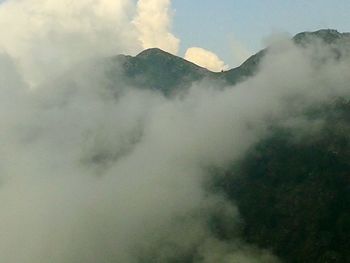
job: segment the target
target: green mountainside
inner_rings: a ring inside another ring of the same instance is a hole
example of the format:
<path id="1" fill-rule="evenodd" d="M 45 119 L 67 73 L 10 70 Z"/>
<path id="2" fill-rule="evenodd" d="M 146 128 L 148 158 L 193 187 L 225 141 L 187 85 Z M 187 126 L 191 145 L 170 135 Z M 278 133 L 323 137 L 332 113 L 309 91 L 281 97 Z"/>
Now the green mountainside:
<path id="1" fill-rule="evenodd" d="M 272 126 L 269 136 L 256 144 L 243 159 L 231 165 L 215 183 L 218 191 L 224 192 L 233 203 L 237 204 L 245 223 L 243 229 L 242 238 L 251 243 L 263 248 L 270 249 L 286 263 L 322 263 L 337 262 L 350 263 L 350 102 L 349 98 L 337 98 L 322 105 L 318 105 L 302 116 L 310 121 L 323 120 L 322 129 L 311 135 L 296 139 L 295 136 L 301 132 L 292 128 Z M 307 45 L 311 39 L 317 39 L 330 45 L 335 57 L 339 60 L 343 46 L 349 48 L 350 39 L 349 34 L 341 34 L 334 30 L 321 30 L 316 32 L 308 32 L 299 34 L 293 39 L 297 44 Z"/>
<path id="2" fill-rule="evenodd" d="M 329 262 L 350 263 L 350 114 L 350 102 L 346 100 L 340 100 L 324 107 L 318 114 L 327 120 L 321 130 L 311 138 L 307 136 L 301 139 L 295 140 L 294 130 L 284 128 L 274 127 L 271 135 L 261 141 L 239 162 L 232 165 L 216 183 L 220 192 L 224 191 L 229 198 L 237 204 L 245 222 L 243 237 L 247 241 L 264 248 L 270 249 L 286 262 L 296 263 L 305 262 L 325 263 Z"/>

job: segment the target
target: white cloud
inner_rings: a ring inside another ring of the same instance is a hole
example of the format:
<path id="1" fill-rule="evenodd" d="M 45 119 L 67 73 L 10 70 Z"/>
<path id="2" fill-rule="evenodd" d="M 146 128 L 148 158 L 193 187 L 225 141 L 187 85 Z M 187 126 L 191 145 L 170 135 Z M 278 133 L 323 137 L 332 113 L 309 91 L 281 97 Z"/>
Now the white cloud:
<path id="1" fill-rule="evenodd" d="M 170 9 L 171 1 L 169 0 L 139 0 L 137 4 L 137 15 L 134 20 L 134 23 L 139 33 L 139 39 L 141 42 L 144 49 L 156 47 L 164 50 L 177 55 L 179 47 L 180 40 L 174 36 L 171 32 L 172 17 Z"/>
<path id="2" fill-rule="evenodd" d="M 67 69 L 69 65 L 92 57 L 113 55 L 119 53 L 132 53 L 141 49 L 137 41 L 136 33 L 131 23 L 135 7 L 131 0 L 120 0 L 116 1 L 102 0 L 8 0 L 0 5 L 0 49 L 18 60 L 21 70 L 25 72 L 27 80 L 33 83 L 38 83 L 49 76 L 53 77 L 57 73 Z"/>
<path id="3" fill-rule="evenodd" d="M 212 52 L 199 47 L 192 47 L 187 50 L 185 54 L 185 59 L 196 64 L 200 66 L 208 69 L 212 71 L 219 72 L 219 71 L 228 69 L 228 67 L 216 54 Z"/>
<path id="4" fill-rule="evenodd" d="M 115 1 L 105 0 L 8 0 L 0 5 L 0 50 L 16 58 L 21 70 L 24 74 L 27 81 L 35 85 L 49 77 L 53 78 L 59 73 L 68 69 L 69 65 L 94 57 L 109 56 L 122 53 L 127 54 L 135 54 L 145 48 L 157 47 L 177 55 L 180 41 L 170 32 L 172 19 L 170 7 L 170 0 L 139 0 L 136 5 L 135 1 L 129 0 L 119 0 Z"/>

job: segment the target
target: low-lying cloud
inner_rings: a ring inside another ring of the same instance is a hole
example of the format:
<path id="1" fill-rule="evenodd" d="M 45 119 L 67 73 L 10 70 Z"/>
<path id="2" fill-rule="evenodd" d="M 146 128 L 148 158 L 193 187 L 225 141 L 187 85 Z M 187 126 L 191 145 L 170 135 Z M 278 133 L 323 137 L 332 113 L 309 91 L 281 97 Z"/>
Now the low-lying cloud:
<path id="1" fill-rule="evenodd" d="M 3 261 L 9 263 L 27 263 L 48 262 L 52 263 L 169 262 L 176 260 L 207 263 L 226 262 L 279 262 L 270 252 L 248 245 L 241 240 L 239 230 L 242 220 L 236 207 L 223 196 L 208 191 L 206 184 L 211 167 L 224 167 L 243 156 L 250 147 L 267 133 L 270 122 L 283 122 L 296 116 L 311 105 L 322 103 L 333 97 L 349 95 L 349 57 L 345 55 L 342 60 L 334 59 L 330 50 L 323 46 L 301 48 L 288 41 L 279 42 L 273 45 L 265 58 L 257 75 L 234 87 L 219 87 L 213 82 L 202 81 L 193 85 L 186 95 L 180 98 L 166 98 L 158 93 L 113 83 L 112 89 L 103 68 L 92 60 L 76 66 L 74 58 L 63 66 L 66 70 L 52 78 L 45 67 L 39 66 L 33 71 L 24 67 L 51 54 L 57 43 L 38 41 L 34 35 L 21 44 L 18 31 L 12 36 L 0 37 L 0 44 L 6 48 L 0 57 L 0 114 L 2 126 L 0 133 L 0 210 L 0 253 Z M 210 226 L 210 218 L 218 214 L 231 234 L 230 240 L 222 240 Z M 80 41 L 65 44 L 66 38 L 58 35 L 64 55 L 70 54 L 73 44 L 80 45 Z M 25 1 L 7 1 L 6 7 L 0 6 L 0 14 L 6 13 L 17 3 L 26 10 Z M 63 4 L 45 0 L 54 16 Z M 115 49 L 112 44 L 107 53 L 102 48 L 95 57 L 107 55 Z M 31 89 L 31 82 L 41 80 L 36 89 Z M 35 47 L 44 51 L 31 54 L 29 50 Z M 94 51 L 95 45 L 81 45 L 88 50 Z M 11 50 L 10 43 L 20 46 Z M 86 35 L 91 33 L 88 25 Z M 34 18 L 41 12 L 34 12 Z"/>

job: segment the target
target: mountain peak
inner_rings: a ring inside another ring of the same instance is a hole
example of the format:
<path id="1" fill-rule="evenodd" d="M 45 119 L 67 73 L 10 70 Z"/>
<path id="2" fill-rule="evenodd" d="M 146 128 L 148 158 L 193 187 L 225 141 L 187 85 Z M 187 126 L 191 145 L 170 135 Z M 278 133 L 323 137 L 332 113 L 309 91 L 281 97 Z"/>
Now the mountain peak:
<path id="1" fill-rule="evenodd" d="M 190 86 L 192 82 L 202 79 L 205 77 L 211 77 L 213 73 L 180 57 L 174 55 L 158 48 L 151 48 L 143 51 L 134 57 L 128 56 L 116 57 L 116 59 L 123 72 L 124 78 L 125 81 L 132 86 L 146 88 L 161 91 L 163 94 L 168 95 L 173 94 L 179 90 Z"/>
<path id="2" fill-rule="evenodd" d="M 341 33 L 338 31 L 334 29 L 322 29 L 317 31 L 309 32 L 310 31 L 303 32 L 298 34 L 293 38 L 296 43 L 302 43 L 311 39 L 312 38 L 316 38 L 321 40 L 329 44 L 333 43 L 341 39 L 345 38 L 349 38 L 349 33 Z"/>
<path id="3" fill-rule="evenodd" d="M 160 56 L 158 55 L 167 56 L 175 56 L 159 48 L 149 48 L 139 53 L 136 57 L 139 58 L 145 58 L 151 56 Z"/>

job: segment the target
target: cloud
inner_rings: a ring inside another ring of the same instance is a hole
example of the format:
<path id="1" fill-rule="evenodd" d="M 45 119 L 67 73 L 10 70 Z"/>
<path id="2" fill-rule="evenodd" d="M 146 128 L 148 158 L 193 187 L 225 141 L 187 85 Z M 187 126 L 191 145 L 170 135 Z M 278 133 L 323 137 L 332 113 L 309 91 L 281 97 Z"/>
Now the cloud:
<path id="1" fill-rule="evenodd" d="M 220 106 L 221 96 L 215 91 L 195 89 L 185 101 L 169 100 L 155 92 L 126 88 L 115 83 L 113 90 L 104 86 L 105 73 L 93 64 L 85 67 L 77 67 L 68 75 L 63 75 L 60 79 L 48 80 L 44 87 L 28 92 L 28 87 L 17 84 L 18 74 L 7 57 L 1 57 L 0 64 L 8 70 L 1 83 L 0 112 L 4 129 L 0 130 L 1 144 L 0 154 L 4 156 L 1 160 L 0 212 L 0 252 L 3 260 L 9 263 L 22 262 L 31 263 L 42 261 L 55 263 L 88 262 L 133 262 L 150 257 L 167 262 L 172 259 L 186 256 L 189 251 L 198 250 L 198 256 L 206 258 L 206 262 L 214 263 L 216 259 L 242 253 L 242 246 L 249 251 L 260 251 L 247 245 L 231 246 L 218 240 L 207 225 L 212 212 L 219 213 L 229 222 L 239 222 L 237 209 L 219 196 L 208 194 L 202 184 L 207 172 L 201 163 L 216 164 L 229 157 L 233 149 L 223 144 L 234 143 L 227 137 L 232 130 L 225 120 L 228 113 Z M 245 142 L 233 145 L 236 151 L 241 147 L 245 148 Z M 224 112 L 223 119 L 214 121 L 213 117 Z M 221 255 L 212 256 L 211 244 L 215 244 L 215 252 Z M 198 129 L 207 128 L 205 133 L 197 136 Z M 121 91 L 117 101 L 113 95 L 116 90 Z M 211 106 L 204 111 L 207 101 L 213 102 Z M 248 253 L 245 257 L 256 258 Z M 213 139 L 204 144 L 208 137 Z M 211 101 L 211 91 L 214 96 Z"/>
<path id="2" fill-rule="evenodd" d="M 65 71 L 73 64 L 83 60 L 99 56 L 109 56 L 121 53 L 133 53 L 142 49 L 137 42 L 137 35 L 131 23 L 134 12 L 134 7 L 132 2 L 128 0 L 111 1 L 107 0 L 79 0 L 74 2 L 66 0 L 8 0 L 0 5 L 0 29 L 2 33 L 0 37 L 0 49 L 15 58 L 28 81 L 36 85 L 49 76 L 54 77 L 59 72 Z"/>
<path id="3" fill-rule="evenodd" d="M 157 47 L 171 53 L 176 55 L 178 52 L 180 40 L 174 36 L 171 32 L 172 17 L 170 8 L 171 0 L 139 0 L 137 4 L 137 15 L 133 21 L 139 33 L 139 39 L 144 49 Z"/>
<path id="4" fill-rule="evenodd" d="M 185 54 L 185 59 L 209 70 L 217 72 L 228 69 L 228 67 L 216 54 L 212 52 L 199 47 L 192 47 L 187 50 Z"/>
<path id="5" fill-rule="evenodd" d="M 73 2 L 66 0 L 8 0 L 0 5 L 0 50 L 16 58 L 17 62 L 27 81 L 35 86 L 48 78 L 53 78 L 65 71 L 73 64 L 96 57 L 111 56 L 118 54 L 135 54 L 146 48 L 157 47 L 176 54 L 179 47 L 179 40 L 171 34 L 170 0 L 139 0 L 135 6 L 134 1 L 128 0 L 111 1 L 107 0 L 78 0 Z"/>
<path id="6" fill-rule="evenodd" d="M 238 159 L 256 142 L 267 134 L 270 121 L 283 121 L 289 118 L 291 109 L 301 112 L 305 107 L 326 101 L 330 96 L 349 94 L 347 89 L 349 60 L 333 61 L 314 65 L 313 57 L 328 54 L 327 48 L 316 51 L 299 49 L 287 41 L 272 48 L 262 64 L 262 69 L 258 75 L 234 87 L 219 88 L 211 82 L 196 83 L 184 98 L 168 99 L 152 91 L 140 90 L 114 83 L 113 90 L 102 85 L 107 75 L 94 64 L 84 67 L 74 67 L 73 71 L 57 80 L 47 80 L 43 88 L 30 91 L 19 81 L 20 77 L 8 56 L 0 56 L 1 82 L 0 111 L 3 127 L 0 132 L 1 148 L 0 226 L 0 252 L 3 260 L 9 263 L 21 262 L 32 263 L 40 261 L 56 263 L 87 262 L 136 262 L 147 259 L 169 262 L 173 259 L 193 257 L 193 262 L 278 262 L 269 252 L 252 247 L 240 240 L 239 232 L 240 218 L 236 207 L 221 196 L 207 190 L 204 184 L 209 174 L 208 167 L 223 167 Z M 231 234 L 229 241 L 221 240 L 210 227 L 211 216 L 218 214 Z M 114 95 L 115 90 L 120 90 L 117 101 Z"/>
<path id="7" fill-rule="evenodd" d="M 232 37 L 230 40 L 230 50 L 237 65 L 238 66 L 241 64 L 252 55 L 252 52 L 241 42 L 236 39 L 237 38 Z"/>
<path id="8" fill-rule="evenodd" d="M 38 262 L 65 263 L 81 262 L 94 263 L 155 261 L 164 262 L 191 258 L 193 262 L 279 262 L 272 254 L 242 242 L 239 233 L 241 219 L 236 206 L 219 194 L 208 190 L 206 183 L 212 167 L 225 167 L 245 154 L 248 149 L 267 134 L 270 123 L 284 121 L 311 105 L 319 105 L 334 96 L 348 96 L 350 58 L 331 59 L 329 50 L 324 47 L 301 49 L 287 41 L 273 45 L 263 62 L 260 72 L 254 77 L 234 87 L 223 87 L 207 81 L 196 83 L 182 98 L 165 98 L 158 93 L 126 86 L 117 81 L 111 86 L 104 68 L 93 60 L 75 63 L 85 57 L 102 57 L 113 51 L 134 48 L 134 36 L 121 38 L 129 35 L 130 20 L 127 2 L 88 2 L 92 7 L 84 2 L 50 1 L 19 1 L 11 0 L 0 8 L 1 20 L 9 25 L 19 19 L 14 31 L 7 30 L 0 38 L 0 44 L 6 53 L 0 55 L 0 114 L 2 125 L 0 132 L 0 258 L 7 263 L 34 263 Z M 229 230 L 230 240 L 221 239 L 212 228 L 213 214 L 221 219 L 223 228 Z M 40 89 L 31 89 L 25 80 L 36 80 L 41 77 Z M 52 78 L 55 70 L 66 69 L 65 73 Z M 123 9 L 117 18 L 112 14 Z M 97 28 L 89 23 L 98 20 Z M 120 40 L 116 47 L 109 42 Z M 122 22 L 115 29 L 114 21 Z M 74 55 L 81 46 L 82 52 Z M 34 65 L 36 70 L 25 67 Z M 55 66 L 56 62 L 65 66 Z"/>

